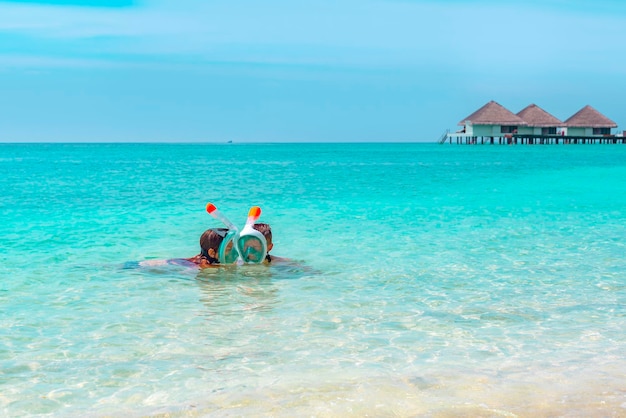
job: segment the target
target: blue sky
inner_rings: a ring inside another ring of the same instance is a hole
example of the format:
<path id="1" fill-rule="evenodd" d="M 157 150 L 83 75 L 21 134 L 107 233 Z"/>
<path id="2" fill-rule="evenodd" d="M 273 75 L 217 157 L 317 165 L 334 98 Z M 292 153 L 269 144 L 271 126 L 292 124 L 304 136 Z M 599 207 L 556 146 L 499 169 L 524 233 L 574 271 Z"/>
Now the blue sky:
<path id="1" fill-rule="evenodd" d="M 620 132 L 626 125 L 626 2 L 618 0 L 431 1 L 403 0 L 228 0 L 53 0 L 0 1 L 0 142 L 309 142 L 432 141 L 491 99 L 516 112 L 533 102 L 563 121 L 588 103 L 617 123 Z"/>

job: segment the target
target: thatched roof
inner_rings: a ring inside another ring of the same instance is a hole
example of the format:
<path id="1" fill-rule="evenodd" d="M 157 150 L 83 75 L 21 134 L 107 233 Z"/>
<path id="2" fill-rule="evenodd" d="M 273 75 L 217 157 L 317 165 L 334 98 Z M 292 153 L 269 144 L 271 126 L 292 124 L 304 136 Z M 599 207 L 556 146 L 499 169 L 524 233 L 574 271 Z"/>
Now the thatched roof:
<path id="1" fill-rule="evenodd" d="M 466 121 L 470 121 L 474 125 L 500 125 L 521 126 L 525 126 L 528 124 L 518 116 L 494 101 L 491 101 L 473 113 L 462 120 L 459 124 L 462 126 L 466 124 Z"/>
<path id="2" fill-rule="evenodd" d="M 528 124 L 528 126 L 535 127 L 562 127 L 566 125 L 561 121 L 535 104 L 531 104 L 516 114 Z"/>
<path id="3" fill-rule="evenodd" d="M 617 127 L 617 124 L 590 106 L 587 105 L 565 121 L 566 127 L 579 127 L 602 128 L 613 128 Z"/>

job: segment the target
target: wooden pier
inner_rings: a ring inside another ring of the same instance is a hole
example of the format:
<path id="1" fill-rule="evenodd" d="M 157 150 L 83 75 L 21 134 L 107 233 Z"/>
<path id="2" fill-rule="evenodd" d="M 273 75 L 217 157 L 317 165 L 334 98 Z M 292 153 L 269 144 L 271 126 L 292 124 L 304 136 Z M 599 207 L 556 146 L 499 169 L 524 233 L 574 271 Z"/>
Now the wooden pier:
<path id="1" fill-rule="evenodd" d="M 451 143 L 473 145 L 477 144 L 500 145 L 544 145 L 593 144 L 626 144 L 626 137 L 616 135 L 594 136 L 578 136 L 556 135 L 539 135 L 517 134 L 508 134 L 500 136 L 471 136 L 460 133 L 448 133 L 438 141 L 441 143 Z"/>

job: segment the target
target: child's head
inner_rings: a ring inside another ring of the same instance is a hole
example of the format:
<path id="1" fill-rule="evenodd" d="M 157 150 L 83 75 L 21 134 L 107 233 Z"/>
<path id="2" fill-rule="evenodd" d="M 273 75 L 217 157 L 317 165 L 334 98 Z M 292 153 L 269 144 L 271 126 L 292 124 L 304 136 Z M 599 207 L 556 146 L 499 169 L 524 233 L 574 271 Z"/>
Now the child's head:
<path id="1" fill-rule="evenodd" d="M 269 253 L 273 246 L 272 239 L 272 233 L 270 225 L 265 223 L 255 223 L 253 227 L 254 227 L 254 229 L 260 232 L 265 237 L 267 245 L 267 252 Z"/>
<path id="2" fill-rule="evenodd" d="M 201 235 L 200 240 L 201 254 L 212 264 L 219 263 L 218 254 L 218 250 L 228 231 L 228 229 L 224 228 L 213 228 L 207 230 Z"/>

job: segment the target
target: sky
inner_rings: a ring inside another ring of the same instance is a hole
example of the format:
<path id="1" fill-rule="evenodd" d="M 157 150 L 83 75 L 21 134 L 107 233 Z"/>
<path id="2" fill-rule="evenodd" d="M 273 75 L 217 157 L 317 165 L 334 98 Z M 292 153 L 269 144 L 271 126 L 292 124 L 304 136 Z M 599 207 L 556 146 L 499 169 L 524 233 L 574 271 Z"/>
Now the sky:
<path id="1" fill-rule="evenodd" d="M 492 99 L 515 113 L 534 103 L 563 121 L 588 104 L 618 124 L 617 133 L 626 127 L 626 2 L 622 0 L 467 0 L 255 0 L 0 0 L 0 142 L 435 142 L 446 129 L 457 130 L 459 122 Z"/>

